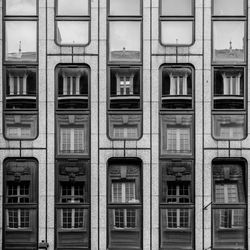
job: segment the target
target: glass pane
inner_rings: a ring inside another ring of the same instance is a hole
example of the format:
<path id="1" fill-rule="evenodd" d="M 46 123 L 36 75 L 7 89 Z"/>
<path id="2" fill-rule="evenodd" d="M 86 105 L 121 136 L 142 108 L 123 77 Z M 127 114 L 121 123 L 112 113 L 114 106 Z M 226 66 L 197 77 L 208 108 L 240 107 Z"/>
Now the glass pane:
<path id="1" fill-rule="evenodd" d="M 213 60 L 216 61 L 234 61 L 232 62 L 244 61 L 245 57 L 245 21 L 217 21 L 213 23 Z"/>
<path id="2" fill-rule="evenodd" d="M 61 66 L 58 70 L 58 108 L 61 109 L 87 109 L 88 107 L 88 78 L 89 72 L 88 68 L 78 67 L 74 68 L 68 67 L 63 68 Z"/>
<path id="3" fill-rule="evenodd" d="M 73 45 L 71 46 L 78 45 L 85 45 L 88 43 L 89 39 L 89 22 L 87 21 L 58 21 L 57 24 L 57 35 L 56 33 L 57 39 L 57 43 L 60 45 Z"/>
<path id="4" fill-rule="evenodd" d="M 4 119 L 5 123 L 5 134 L 6 138 L 11 139 L 34 139 L 37 135 L 37 115 L 5 115 Z"/>
<path id="5" fill-rule="evenodd" d="M 110 0 L 110 15 L 140 15 L 140 0 Z"/>
<path id="6" fill-rule="evenodd" d="M 24 15 L 36 15 L 37 10 L 36 1 L 38 0 L 5 0 L 6 6 L 6 15 L 19 15 L 17 16 Z"/>
<path id="7" fill-rule="evenodd" d="M 176 16 L 181 15 L 183 16 L 192 15 L 192 1 L 194 0 L 161 0 L 161 15 L 167 15 Z"/>
<path id="8" fill-rule="evenodd" d="M 8 68 L 6 71 L 6 108 L 9 109 L 35 109 L 36 107 L 36 69 L 34 68 Z"/>
<path id="9" fill-rule="evenodd" d="M 68 0 L 57 0 L 57 8 L 58 15 L 66 15 L 75 16 L 88 15 L 89 13 L 89 0 L 72 0 L 74 1 Z"/>
<path id="10" fill-rule="evenodd" d="M 213 118 L 213 136 L 218 139 L 229 140 L 236 140 L 243 139 L 245 136 L 246 131 L 245 130 L 246 124 L 246 120 L 245 115 L 214 115 Z"/>
<path id="11" fill-rule="evenodd" d="M 141 22 L 131 21 L 113 21 L 115 22 L 110 22 L 109 38 L 110 60 L 119 61 L 139 61 L 141 57 Z"/>
<path id="12" fill-rule="evenodd" d="M 193 40 L 193 22 L 191 21 L 162 21 L 161 24 L 161 42 L 165 45 L 176 45 L 174 46 L 183 45 L 188 45 L 192 44 Z"/>
<path id="13" fill-rule="evenodd" d="M 138 139 L 141 135 L 141 115 L 110 115 L 109 118 L 109 134 L 112 139 L 118 139 L 122 140 L 131 139 Z"/>
<path id="14" fill-rule="evenodd" d="M 214 72 L 214 108 L 217 109 L 243 109 L 244 107 L 244 69 L 242 68 L 222 68 L 220 69 L 215 69 Z"/>
<path id="15" fill-rule="evenodd" d="M 109 209 L 108 219 L 109 221 L 109 237 L 108 248 L 121 249 L 127 249 L 128 247 L 132 249 L 139 249 L 141 244 L 141 209 L 131 208 L 129 206 L 122 208 Z"/>
<path id="16" fill-rule="evenodd" d="M 227 248 L 244 249 L 245 245 L 245 232 L 246 224 L 245 209 L 214 209 L 213 212 L 213 247 L 215 247 L 227 249 Z"/>
<path id="17" fill-rule="evenodd" d="M 162 116 L 162 137 L 161 141 L 162 147 L 162 154 L 190 154 L 192 151 L 192 116 L 190 115 L 170 115 L 166 116 Z"/>
<path id="18" fill-rule="evenodd" d="M 170 208 L 168 209 L 161 209 L 161 248 L 174 249 L 192 249 L 192 244 L 193 213 L 193 209 L 185 208 Z"/>
<path id="19" fill-rule="evenodd" d="M 243 15 L 244 13 L 244 0 L 214 0 L 214 15 Z"/>
<path id="20" fill-rule="evenodd" d="M 37 22 L 33 21 L 6 21 L 6 26 L 5 35 L 6 41 L 5 45 L 6 55 L 6 60 L 17 61 L 33 61 L 37 59 L 37 53 L 36 55 L 37 47 Z"/>

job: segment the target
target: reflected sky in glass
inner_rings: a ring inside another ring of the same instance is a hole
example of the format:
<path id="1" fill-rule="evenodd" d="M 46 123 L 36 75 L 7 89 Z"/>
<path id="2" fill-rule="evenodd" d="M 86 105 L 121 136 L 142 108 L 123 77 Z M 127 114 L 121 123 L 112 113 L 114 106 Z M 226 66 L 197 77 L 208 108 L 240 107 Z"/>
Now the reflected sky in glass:
<path id="1" fill-rule="evenodd" d="M 161 40 L 163 44 L 174 45 L 188 45 L 192 44 L 193 38 L 193 31 L 192 33 L 193 26 L 193 22 L 189 21 L 162 21 L 161 24 Z"/>
<path id="2" fill-rule="evenodd" d="M 37 42 L 37 23 L 34 21 L 7 21 L 6 24 L 6 28 L 5 32 L 6 40 L 5 48 L 6 52 L 6 59 L 23 60 L 35 60 L 36 58 Z"/>
<path id="3" fill-rule="evenodd" d="M 243 15 L 244 13 L 244 0 L 214 0 L 214 15 Z"/>
<path id="4" fill-rule="evenodd" d="M 161 7 L 162 15 L 192 15 L 192 0 L 161 0 L 162 8 Z"/>
<path id="5" fill-rule="evenodd" d="M 244 60 L 244 22 L 242 21 L 218 21 L 213 23 L 213 41 L 214 55 L 214 59 L 219 60 Z"/>
<path id="6" fill-rule="evenodd" d="M 109 29 L 110 37 L 110 42 L 109 40 L 111 57 L 116 53 L 117 57 L 122 56 L 124 60 L 126 57 L 128 61 L 129 57 L 131 59 L 140 59 L 140 55 L 139 55 L 141 47 L 141 24 L 140 22 L 132 21 L 113 21 L 115 22 L 110 22 L 110 31 Z"/>
<path id="7" fill-rule="evenodd" d="M 89 5 L 88 7 L 89 0 L 57 0 L 58 4 L 58 15 L 88 15 L 89 13 Z"/>
<path id="8" fill-rule="evenodd" d="M 6 14 L 9 15 L 36 15 L 36 0 L 6 0 Z"/>
<path id="9" fill-rule="evenodd" d="M 140 15 L 140 0 L 110 0 L 110 15 Z"/>
<path id="10" fill-rule="evenodd" d="M 85 21 L 58 21 L 57 24 L 57 42 L 62 45 L 68 45 L 66 44 L 73 45 L 84 45 L 88 43 L 89 37 L 89 22 Z"/>

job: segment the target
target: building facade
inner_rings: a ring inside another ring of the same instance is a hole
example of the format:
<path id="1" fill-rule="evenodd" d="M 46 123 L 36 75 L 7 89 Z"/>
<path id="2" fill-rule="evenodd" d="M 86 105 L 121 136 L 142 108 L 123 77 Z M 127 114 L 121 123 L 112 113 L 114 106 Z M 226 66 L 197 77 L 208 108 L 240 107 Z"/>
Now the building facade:
<path id="1" fill-rule="evenodd" d="M 0 106 L 2 121 L 0 129 L 0 244 L 3 250 L 33 250 L 38 249 L 61 250 L 130 250 L 209 250 L 249 250 L 249 178 L 248 164 L 250 160 L 249 118 L 248 113 L 250 90 L 248 86 L 248 18 L 250 1 L 246 0 L 36 0 L 2 0 L 0 4 L 1 21 L 0 26 L 0 80 Z"/>

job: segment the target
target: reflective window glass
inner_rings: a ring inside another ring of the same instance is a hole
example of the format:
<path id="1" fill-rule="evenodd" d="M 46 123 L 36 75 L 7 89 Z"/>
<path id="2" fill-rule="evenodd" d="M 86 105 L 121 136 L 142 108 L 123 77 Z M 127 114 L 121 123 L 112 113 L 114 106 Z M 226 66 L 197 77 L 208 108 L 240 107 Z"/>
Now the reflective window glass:
<path id="1" fill-rule="evenodd" d="M 37 23 L 34 21 L 6 21 L 5 29 L 5 37 L 6 43 L 5 41 L 6 60 L 23 61 L 33 61 L 37 59 L 37 53 L 36 55 L 37 47 Z"/>
<path id="2" fill-rule="evenodd" d="M 74 1 L 68 0 L 57 0 L 57 14 L 60 15 L 78 16 L 87 15 L 89 14 L 89 0 L 72 0 Z"/>
<path id="3" fill-rule="evenodd" d="M 214 61 L 233 61 L 237 62 L 240 61 L 244 61 L 245 57 L 245 21 L 217 21 L 213 23 L 213 57 Z"/>
<path id="4" fill-rule="evenodd" d="M 161 24 L 161 42 L 165 45 L 188 45 L 192 44 L 193 40 L 193 22 L 191 21 L 162 21 Z"/>
<path id="5" fill-rule="evenodd" d="M 140 15 L 140 4 L 141 6 L 140 0 L 110 0 L 110 15 Z"/>
<path id="6" fill-rule="evenodd" d="M 24 15 L 36 15 L 37 10 L 36 12 L 37 7 L 36 4 L 36 0 L 7 0 L 5 1 L 6 7 L 6 15 L 19 15 L 17 16 Z"/>
<path id="7" fill-rule="evenodd" d="M 112 21 L 114 22 L 110 22 L 109 38 L 110 54 L 110 60 L 116 61 L 139 61 L 141 57 L 141 22 L 135 21 Z"/>
<path id="8" fill-rule="evenodd" d="M 89 39 L 89 22 L 87 21 L 58 21 L 57 24 L 57 34 L 56 32 L 57 39 L 57 43 L 61 45 L 83 45 L 88 43 Z"/>
<path id="9" fill-rule="evenodd" d="M 192 0 L 161 0 L 161 15 L 165 15 L 176 16 L 181 15 L 183 16 L 192 15 Z"/>
<path id="10" fill-rule="evenodd" d="M 244 13 L 244 0 L 214 0 L 213 5 L 214 3 L 214 15 L 243 15 Z"/>

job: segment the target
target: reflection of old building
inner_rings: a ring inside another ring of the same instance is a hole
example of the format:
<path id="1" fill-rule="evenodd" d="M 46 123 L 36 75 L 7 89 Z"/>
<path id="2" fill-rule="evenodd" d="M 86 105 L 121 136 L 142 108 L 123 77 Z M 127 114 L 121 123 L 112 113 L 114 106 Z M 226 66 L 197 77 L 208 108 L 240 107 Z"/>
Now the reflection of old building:
<path id="1" fill-rule="evenodd" d="M 227 250 L 250 250 L 249 231 L 249 174 L 250 150 L 248 105 L 248 51 L 247 36 L 249 0 L 90 0 L 5 0 L 0 4 L 2 31 L 0 40 L 2 45 L 1 63 L 2 85 L 1 94 L 2 121 L 0 125 L 0 222 L 0 249 L 5 250 Z"/>

